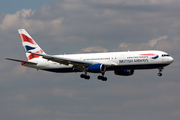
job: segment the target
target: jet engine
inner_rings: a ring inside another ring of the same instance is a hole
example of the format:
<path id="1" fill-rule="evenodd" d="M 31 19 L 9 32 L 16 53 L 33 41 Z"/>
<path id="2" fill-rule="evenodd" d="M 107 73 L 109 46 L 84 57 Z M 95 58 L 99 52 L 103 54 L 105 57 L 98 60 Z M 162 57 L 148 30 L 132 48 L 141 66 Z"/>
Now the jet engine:
<path id="1" fill-rule="evenodd" d="M 88 66 L 87 70 L 88 68 L 88 72 L 97 73 L 104 73 L 106 71 L 106 67 L 102 64 L 95 64 Z"/>
<path id="2" fill-rule="evenodd" d="M 134 70 L 115 70 L 114 73 L 116 75 L 129 76 L 133 75 L 134 74 Z"/>

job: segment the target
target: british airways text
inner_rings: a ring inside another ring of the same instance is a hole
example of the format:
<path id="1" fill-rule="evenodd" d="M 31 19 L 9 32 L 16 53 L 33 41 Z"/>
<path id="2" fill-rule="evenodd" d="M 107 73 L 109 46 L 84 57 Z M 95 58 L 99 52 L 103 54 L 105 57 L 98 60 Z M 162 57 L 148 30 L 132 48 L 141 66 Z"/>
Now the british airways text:
<path id="1" fill-rule="evenodd" d="M 124 60 L 119 60 L 119 63 L 131 63 L 144 62 L 148 62 L 148 59 L 126 59 Z"/>

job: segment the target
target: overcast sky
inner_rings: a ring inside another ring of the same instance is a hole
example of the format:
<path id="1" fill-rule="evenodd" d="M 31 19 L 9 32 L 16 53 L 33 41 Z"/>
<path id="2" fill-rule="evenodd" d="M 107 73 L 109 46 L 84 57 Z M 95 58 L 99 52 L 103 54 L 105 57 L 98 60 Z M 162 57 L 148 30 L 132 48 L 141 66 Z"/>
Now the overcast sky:
<path id="1" fill-rule="evenodd" d="M 180 120 L 180 82 L 179 78 L 180 64 L 180 9 L 180 0 L 38 0 L 25 1 L 23 0 L 0 0 L 0 53 L 1 57 L 0 62 L 0 119 L 3 120 L 111 120 Z M 26 60 L 25 53 L 20 40 L 17 29 L 25 28 L 47 54 L 54 54 L 94 52 L 123 51 L 155 49 L 164 51 L 170 54 L 175 60 L 172 64 L 164 69 L 162 77 L 157 76 L 158 70 L 136 70 L 133 76 L 125 77 L 121 76 L 117 76 L 112 72 L 106 72 L 105 76 L 109 79 L 105 82 L 96 80 L 99 74 L 89 74 L 92 78 L 88 81 L 80 78 L 80 73 L 71 73 L 67 74 L 57 73 L 51 73 L 23 67 L 18 63 L 6 60 L 3 58 L 8 57 Z"/>

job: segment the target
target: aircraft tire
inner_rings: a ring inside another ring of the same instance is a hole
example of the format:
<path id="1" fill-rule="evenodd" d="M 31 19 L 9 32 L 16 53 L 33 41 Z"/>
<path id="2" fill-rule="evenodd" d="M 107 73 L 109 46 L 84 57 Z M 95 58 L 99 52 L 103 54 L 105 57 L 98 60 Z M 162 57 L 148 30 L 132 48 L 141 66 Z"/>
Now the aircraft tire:
<path id="1" fill-rule="evenodd" d="M 88 80 L 90 79 L 90 76 L 89 76 L 85 74 L 81 74 L 80 77 Z"/>
<path id="2" fill-rule="evenodd" d="M 107 77 L 103 77 L 102 80 L 103 81 L 107 81 Z"/>
<path id="3" fill-rule="evenodd" d="M 86 75 L 85 74 L 81 74 L 80 76 L 81 78 L 85 78 Z"/>
<path id="4" fill-rule="evenodd" d="M 162 73 L 158 73 L 158 76 L 162 76 Z"/>
<path id="5" fill-rule="evenodd" d="M 107 78 L 102 76 L 98 76 L 98 78 L 97 76 L 98 80 L 107 81 Z"/>
<path id="6" fill-rule="evenodd" d="M 86 76 L 85 79 L 89 80 L 90 78 L 90 76 Z"/>
<path id="7" fill-rule="evenodd" d="M 97 76 L 98 80 L 101 80 L 102 76 L 98 76 L 98 78 Z"/>

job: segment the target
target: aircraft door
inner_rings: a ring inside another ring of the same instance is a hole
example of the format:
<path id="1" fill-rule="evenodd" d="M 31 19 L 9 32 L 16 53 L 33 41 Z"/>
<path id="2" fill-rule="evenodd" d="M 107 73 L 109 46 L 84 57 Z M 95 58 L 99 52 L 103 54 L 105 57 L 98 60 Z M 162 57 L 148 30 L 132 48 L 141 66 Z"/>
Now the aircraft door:
<path id="1" fill-rule="evenodd" d="M 125 59 L 125 55 L 123 54 L 121 54 L 119 58 L 118 64 L 119 63 L 121 63 L 119 62 Z"/>
<path id="2" fill-rule="evenodd" d="M 49 60 L 45 61 L 45 65 L 48 66 L 49 66 L 49 61 L 47 61 Z"/>
<path id="3" fill-rule="evenodd" d="M 123 60 L 125 59 L 125 55 L 123 53 L 121 56 L 120 54 L 120 59 Z"/>
<path id="4" fill-rule="evenodd" d="M 164 63 L 165 62 L 165 58 L 161 56 L 162 62 Z"/>

